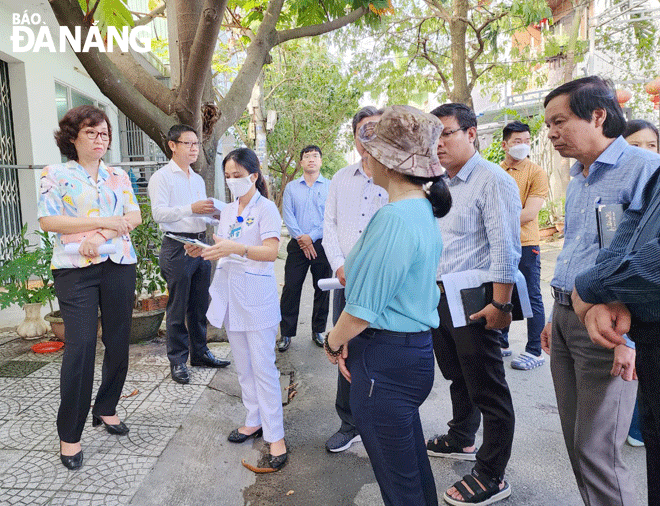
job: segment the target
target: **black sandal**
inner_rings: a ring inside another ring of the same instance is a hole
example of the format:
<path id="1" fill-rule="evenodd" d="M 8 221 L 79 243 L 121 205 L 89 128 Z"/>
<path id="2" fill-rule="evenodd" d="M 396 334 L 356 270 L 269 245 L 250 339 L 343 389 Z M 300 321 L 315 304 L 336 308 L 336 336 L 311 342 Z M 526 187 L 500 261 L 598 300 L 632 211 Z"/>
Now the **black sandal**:
<path id="1" fill-rule="evenodd" d="M 462 447 L 455 443 L 453 439 L 447 434 L 440 436 L 436 435 L 427 442 L 427 453 L 429 456 L 440 457 L 447 457 L 459 460 L 471 461 L 475 461 L 478 448 L 476 448 L 471 452 L 465 452 Z"/>
<path id="2" fill-rule="evenodd" d="M 484 506 L 489 505 L 506 498 L 511 495 L 511 488 L 508 482 L 504 481 L 504 487 L 500 490 L 500 480 L 493 478 L 486 479 L 473 469 L 471 474 L 464 476 L 462 480 L 456 482 L 452 485 L 462 495 L 462 500 L 455 499 L 445 491 L 443 498 L 446 502 L 454 506 L 459 506 L 465 504 L 472 504 L 478 506 Z"/>

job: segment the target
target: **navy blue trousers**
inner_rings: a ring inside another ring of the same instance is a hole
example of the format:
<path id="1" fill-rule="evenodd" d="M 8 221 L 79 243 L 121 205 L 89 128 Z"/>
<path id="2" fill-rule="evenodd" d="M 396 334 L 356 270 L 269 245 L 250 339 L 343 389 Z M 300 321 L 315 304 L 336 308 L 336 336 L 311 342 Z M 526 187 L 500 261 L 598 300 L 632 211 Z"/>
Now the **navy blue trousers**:
<path id="1" fill-rule="evenodd" d="M 351 373 L 350 404 L 356 425 L 368 454 L 386 506 L 437 506 L 438 500 L 419 414 L 419 407 L 431 392 L 434 376 L 434 362 L 432 341 L 430 331 L 410 334 L 389 331 L 368 329 L 349 342 L 348 367 Z"/>
<path id="2" fill-rule="evenodd" d="M 530 246 L 522 246 L 522 252 L 519 264 L 519 269 L 525 278 L 532 311 L 533 317 L 527 319 L 527 344 L 525 350 L 526 352 L 538 357 L 542 353 L 540 335 L 545 325 L 545 316 L 540 284 L 540 275 L 541 271 L 539 246 Z M 503 348 L 509 348 L 508 336 L 509 326 L 501 331 L 500 343 Z"/>

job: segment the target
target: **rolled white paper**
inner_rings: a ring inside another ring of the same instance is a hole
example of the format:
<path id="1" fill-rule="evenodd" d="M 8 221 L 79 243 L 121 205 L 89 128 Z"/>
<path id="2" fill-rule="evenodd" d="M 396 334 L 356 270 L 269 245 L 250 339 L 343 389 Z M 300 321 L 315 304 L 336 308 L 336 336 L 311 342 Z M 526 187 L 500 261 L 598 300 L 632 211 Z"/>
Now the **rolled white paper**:
<path id="1" fill-rule="evenodd" d="M 318 284 L 319 288 L 323 291 L 336 290 L 345 288 L 340 282 L 338 278 L 326 278 L 324 279 L 319 279 Z"/>
<path id="2" fill-rule="evenodd" d="M 98 247 L 99 254 L 111 254 L 116 253 L 116 246 L 113 244 L 103 244 Z M 80 243 L 70 243 L 65 245 L 64 249 L 66 254 L 72 255 L 79 254 Z"/>

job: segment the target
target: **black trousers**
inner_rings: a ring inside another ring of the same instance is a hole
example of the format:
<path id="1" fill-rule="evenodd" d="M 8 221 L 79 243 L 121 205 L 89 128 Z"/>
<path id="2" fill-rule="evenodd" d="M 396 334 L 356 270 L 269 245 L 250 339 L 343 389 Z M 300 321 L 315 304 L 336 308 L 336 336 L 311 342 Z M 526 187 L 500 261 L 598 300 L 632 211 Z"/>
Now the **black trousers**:
<path id="1" fill-rule="evenodd" d="M 386 506 L 437 506 L 438 502 L 435 484 L 428 456 L 418 408 L 432 390 L 434 375 L 434 362 L 430 332 L 406 333 L 367 329 L 349 342 L 347 366 L 351 374 L 351 384 L 350 401 L 356 424 L 369 457 Z"/>
<path id="2" fill-rule="evenodd" d="M 190 354 L 194 358 L 200 357 L 208 350 L 206 337 L 207 331 L 206 313 L 209 305 L 209 291 L 211 272 L 211 263 L 199 257 L 195 258 L 185 255 L 183 244 L 168 237 L 164 237 L 159 257 L 159 264 L 163 278 L 166 279 L 169 295 L 166 313 L 167 347 L 167 354 L 171 364 L 176 365 L 186 363 Z"/>
<path id="3" fill-rule="evenodd" d="M 636 343 L 636 367 L 639 383 L 638 393 L 642 401 L 639 406 L 642 423 L 642 433 L 646 450 L 648 494 L 648 506 L 660 506 L 660 395 L 657 394 L 660 390 L 660 323 L 653 323 L 637 324 L 633 323 L 630 332 L 630 336 Z"/>
<path id="4" fill-rule="evenodd" d="M 65 344 L 60 379 L 61 401 L 57 421 L 58 434 L 62 442 L 73 443 L 79 442 L 90 407 L 93 383 L 99 307 L 101 311 L 102 339 L 105 346 L 101 384 L 95 400 L 93 413 L 100 416 L 111 416 L 116 414 L 116 408 L 127 375 L 129 342 L 135 286 L 135 265 L 120 265 L 108 261 L 82 268 L 58 269 L 53 271 L 55 289 L 65 327 Z"/>
<path id="5" fill-rule="evenodd" d="M 338 370 L 338 380 L 335 407 L 341 422 L 340 432 L 349 432 L 355 430 L 355 422 L 351 411 L 350 402 L 350 384 Z M 340 315 L 344 308 L 346 303 L 345 296 L 345 290 L 333 290 L 333 325 L 336 325 Z"/>
<path id="6" fill-rule="evenodd" d="M 313 243 L 318 257 L 311 260 L 307 258 L 295 239 L 291 239 L 287 246 L 287 257 L 285 265 L 285 280 L 280 303 L 282 319 L 280 326 L 282 335 L 292 337 L 296 335 L 302 287 L 308 271 L 311 270 L 314 288 L 314 295 L 312 317 L 312 332 L 325 333 L 329 309 L 329 291 L 323 291 L 318 288 L 318 280 L 332 276 L 331 268 L 327 259 L 320 239 Z"/>
<path id="7" fill-rule="evenodd" d="M 443 293 L 438 308 L 441 327 L 432 330 L 434 350 L 439 367 L 445 379 L 451 381 L 450 389 L 453 417 L 449 424 L 449 436 L 461 447 L 472 446 L 475 441 L 475 435 L 483 414 L 483 442 L 476 456 L 476 470 L 491 478 L 503 479 L 506 466 L 510 458 L 515 424 L 512 400 L 506 379 L 500 348 L 499 332 L 485 329 L 484 324 L 473 324 L 457 328 L 453 327 L 446 297 Z"/>

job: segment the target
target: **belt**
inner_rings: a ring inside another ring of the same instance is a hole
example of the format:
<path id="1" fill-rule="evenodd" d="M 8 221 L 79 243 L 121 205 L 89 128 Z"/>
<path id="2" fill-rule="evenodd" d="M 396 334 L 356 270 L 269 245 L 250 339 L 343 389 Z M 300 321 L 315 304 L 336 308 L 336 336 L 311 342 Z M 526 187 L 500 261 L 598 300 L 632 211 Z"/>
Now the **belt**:
<path id="1" fill-rule="evenodd" d="M 572 307 L 572 302 L 571 298 L 572 292 L 567 291 L 551 286 L 551 292 L 553 297 L 558 304 L 568 307 Z"/>
<path id="2" fill-rule="evenodd" d="M 383 329 L 367 328 L 359 335 L 362 337 L 368 339 L 375 339 L 382 336 L 389 344 L 398 344 L 407 346 L 413 343 L 419 343 L 421 342 L 420 338 L 428 335 L 430 331 L 410 332 L 404 332 L 392 331 Z"/>
<path id="3" fill-rule="evenodd" d="M 442 281 L 438 281 L 437 284 L 437 285 L 439 289 L 441 294 L 444 294 L 445 292 L 444 285 Z"/>
<path id="4" fill-rule="evenodd" d="M 206 233 L 207 232 L 203 231 L 201 232 L 196 232 L 192 233 L 186 232 L 169 232 L 172 233 L 172 234 L 188 238 L 195 239 L 203 241 L 206 239 Z"/>

